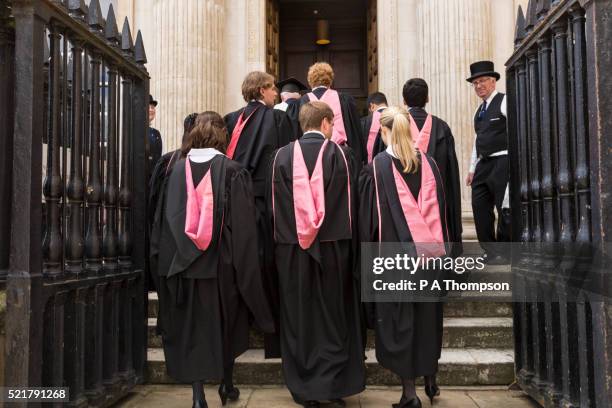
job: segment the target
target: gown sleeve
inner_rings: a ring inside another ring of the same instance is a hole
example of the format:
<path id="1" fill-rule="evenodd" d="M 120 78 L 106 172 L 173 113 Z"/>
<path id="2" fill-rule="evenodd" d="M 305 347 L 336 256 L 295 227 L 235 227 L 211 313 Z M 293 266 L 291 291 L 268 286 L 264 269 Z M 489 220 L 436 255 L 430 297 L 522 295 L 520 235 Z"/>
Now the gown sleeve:
<path id="1" fill-rule="evenodd" d="M 345 94 L 341 94 L 341 106 L 345 129 L 347 133 L 348 144 L 353 150 L 358 167 L 359 172 L 362 164 L 367 158 L 367 155 L 365 147 L 363 143 L 362 129 L 359 115 L 358 114 L 355 101 L 353 97 Z"/>
<path id="2" fill-rule="evenodd" d="M 462 223 L 461 194 L 459 168 L 455 150 L 455 142 L 450 128 L 446 126 L 444 139 L 445 155 L 443 159 L 445 163 L 445 171 L 446 177 L 444 184 L 447 206 L 447 224 L 449 235 L 449 240 L 453 243 L 451 251 L 451 256 L 459 256 L 463 253 L 462 238 Z"/>
<path id="3" fill-rule="evenodd" d="M 272 111 L 273 113 L 278 134 L 277 140 L 277 144 L 276 149 L 284 146 L 295 140 L 295 132 L 292 126 L 290 117 L 284 112 L 276 109 Z"/>
<path id="4" fill-rule="evenodd" d="M 256 215 L 251 179 L 247 170 L 242 169 L 233 175 L 230 188 L 230 203 L 229 226 L 233 227 L 232 244 L 233 263 L 239 292 L 251 312 L 258 327 L 266 333 L 274 333 L 274 325 L 270 308 L 263 290 L 260 266 L 258 257 Z"/>
<path id="5" fill-rule="evenodd" d="M 368 164 L 362 169 L 359 179 L 359 215 L 358 222 L 359 226 L 360 242 L 376 242 L 378 239 L 378 212 L 376 198 L 375 182 L 372 164 Z M 362 318 L 368 328 L 375 329 L 375 303 L 362 302 Z"/>
<path id="6" fill-rule="evenodd" d="M 378 210 L 377 206 L 375 182 L 373 170 L 373 166 L 369 164 L 362 169 L 359 179 L 359 230 L 361 242 L 378 242 Z"/>

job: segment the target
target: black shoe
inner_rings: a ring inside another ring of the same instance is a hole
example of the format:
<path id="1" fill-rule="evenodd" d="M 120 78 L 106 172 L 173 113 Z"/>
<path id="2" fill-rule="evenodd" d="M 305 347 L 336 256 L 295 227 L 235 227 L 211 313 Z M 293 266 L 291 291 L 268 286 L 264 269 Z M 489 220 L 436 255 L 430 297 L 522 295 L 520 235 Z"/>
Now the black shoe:
<path id="1" fill-rule="evenodd" d="M 219 387 L 218 392 L 223 406 L 225 406 L 227 402 L 227 400 L 234 401 L 238 400 L 240 393 L 239 389 L 237 387 L 233 387 L 230 389 L 227 388 L 225 384 L 222 383 Z"/>
<path id="2" fill-rule="evenodd" d="M 393 404 L 392 405 L 393 408 L 422 408 L 422 405 L 420 399 L 416 396 L 409 400 L 406 398 L 402 396 L 399 403 Z"/>
<path id="3" fill-rule="evenodd" d="M 440 395 L 440 391 L 439 387 L 435 384 L 431 384 L 433 385 L 425 385 L 425 392 L 428 397 L 429 397 L 431 405 L 433 406 L 434 401 L 434 397 L 438 396 Z"/>
<path id="4" fill-rule="evenodd" d="M 192 408 L 208 408 L 207 402 L 205 400 L 201 400 L 199 401 L 194 401 L 193 404 Z"/>
<path id="5" fill-rule="evenodd" d="M 319 401 L 313 400 L 303 400 L 293 393 L 291 391 L 291 395 L 295 403 L 304 407 L 319 407 L 320 405 Z"/>
<path id="6" fill-rule="evenodd" d="M 330 402 L 330 406 L 332 407 L 336 407 L 341 408 L 346 406 L 346 402 L 342 399 L 331 399 Z"/>

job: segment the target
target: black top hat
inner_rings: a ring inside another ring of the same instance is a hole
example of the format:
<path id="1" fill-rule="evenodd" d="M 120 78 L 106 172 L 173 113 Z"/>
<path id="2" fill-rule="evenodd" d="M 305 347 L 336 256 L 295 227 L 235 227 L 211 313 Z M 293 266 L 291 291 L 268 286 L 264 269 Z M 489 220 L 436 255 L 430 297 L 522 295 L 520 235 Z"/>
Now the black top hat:
<path id="1" fill-rule="evenodd" d="M 153 105 L 155 108 L 158 104 L 158 102 L 151 96 L 153 95 L 149 95 L 149 105 Z"/>
<path id="2" fill-rule="evenodd" d="M 487 76 L 493 77 L 497 80 L 501 79 L 500 78 L 500 73 L 495 72 L 494 63 L 490 61 L 480 61 L 474 63 L 470 65 L 471 76 L 466 80 L 471 83 L 476 79 L 480 77 Z"/>
<path id="3" fill-rule="evenodd" d="M 280 81 L 275 84 L 282 94 L 282 92 L 297 92 L 309 90 L 302 82 L 293 77 L 291 77 L 281 81 Z"/>

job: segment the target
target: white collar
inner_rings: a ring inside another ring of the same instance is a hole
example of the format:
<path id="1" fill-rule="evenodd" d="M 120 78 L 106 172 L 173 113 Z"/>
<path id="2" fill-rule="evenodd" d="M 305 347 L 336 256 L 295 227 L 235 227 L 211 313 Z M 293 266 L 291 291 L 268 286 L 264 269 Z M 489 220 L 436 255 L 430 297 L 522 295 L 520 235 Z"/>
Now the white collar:
<path id="1" fill-rule="evenodd" d="M 314 130 L 309 130 L 304 133 L 304 135 L 312 133 L 318 134 L 322 136 L 324 139 L 325 137 L 325 136 L 322 132 Z"/>
<path id="2" fill-rule="evenodd" d="M 386 149 L 386 152 L 393 157 L 397 159 L 398 157 L 395 153 L 392 147 L 392 145 L 388 145 Z"/>
<path id="3" fill-rule="evenodd" d="M 249 102 L 259 102 L 264 105 L 266 105 L 266 104 L 263 100 L 259 99 L 260 100 L 253 99 Z"/>
<path id="4" fill-rule="evenodd" d="M 209 161 L 217 155 L 222 155 L 224 154 L 213 148 L 202 148 L 200 149 L 192 148 L 187 155 L 188 159 L 195 163 L 204 163 Z"/>
<path id="5" fill-rule="evenodd" d="M 493 99 L 498 93 L 498 91 L 496 90 L 494 90 L 486 101 L 487 108 L 489 106 Z"/>
<path id="6" fill-rule="evenodd" d="M 377 111 L 383 113 L 381 112 L 388 108 L 388 106 L 387 106 L 383 106 L 379 108 L 378 107 Z"/>
<path id="7" fill-rule="evenodd" d="M 313 87 L 311 91 L 313 91 L 317 89 L 323 88 L 327 89 L 327 87 L 322 85 L 318 86 L 314 88 Z"/>

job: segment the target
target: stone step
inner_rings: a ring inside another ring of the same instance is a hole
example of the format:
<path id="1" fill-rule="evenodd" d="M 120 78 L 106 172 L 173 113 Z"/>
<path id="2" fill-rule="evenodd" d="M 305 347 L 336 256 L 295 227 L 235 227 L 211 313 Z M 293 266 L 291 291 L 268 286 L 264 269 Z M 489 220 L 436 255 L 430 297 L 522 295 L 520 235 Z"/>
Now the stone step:
<path id="1" fill-rule="evenodd" d="M 462 318 L 453 317 L 444 319 L 443 344 L 444 348 L 504 349 L 513 347 L 513 328 L 512 318 L 506 317 L 482 318 Z M 161 337 L 157 335 L 155 330 L 156 322 L 156 318 L 149 318 L 148 325 L 148 346 L 151 348 L 157 348 L 162 347 L 162 341 Z M 251 330 L 250 334 L 249 345 L 250 349 L 256 349 L 263 348 L 263 335 L 255 330 Z M 375 336 L 374 331 L 369 330 L 367 340 L 367 348 L 372 350 L 375 346 Z"/>
<path id="2" fill-rule="evenodd" d="M 514 381 L 514 354 L 512 349 L 466 349 L 443 349 L 439 362 L 438 383 L 442 385 L 463 386 L 508 385 Z M 264 359 L 263 349 L 255 349 L 248 351 L 237 359 L 234 374 L 234 383 L 249 385 L 275 385 L 284 384 L 280 359 Z M 147 377 L 146 381 L 150 384 L 170 384 L 175 383 L 166 373 L 163 349 L 155 348 L 148 351 Z M 383 386 L 399 385 L 399 378 L 394 374 L 380 366 L 376 360 L 374 349 L 367 352 L 366 368 L 367 372 L 367 384 Z"/>
<path id="3" fill-rule="evenodd" d="M 445 304 L 444 309 L 444 317 L 512 317 L 512 304 L 505 302 L 491 302 L 469 301 L 453 301 Z M 157 293 L 153 292 L 149 293 L 148 311 L 150 319 L 158 316 L 158 300 Z"/>

